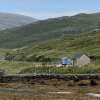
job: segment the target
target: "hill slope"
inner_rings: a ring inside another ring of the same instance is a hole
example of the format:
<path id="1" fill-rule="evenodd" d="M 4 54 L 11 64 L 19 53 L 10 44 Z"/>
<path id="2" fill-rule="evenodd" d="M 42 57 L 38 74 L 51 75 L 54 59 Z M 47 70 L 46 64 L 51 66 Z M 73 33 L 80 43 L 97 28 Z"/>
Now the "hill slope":
<path id="1" fill-rule="evenodd" d="M 66 56 L 71 56 L 77 53 L 85 53 L 91 55 L 95 55 L 100 56 L 100 31 L 92 31 L 94 32 L 86 33 L 74 36 L 72 35 L 66 35 L 58 39 L 53 39 L 43 43 L 34 44 L 30 46 L 20 49 L 18 50 L 21 52 L 25 53 L 25 56 L 30 57 L 33 55 L 33 56 L 35 55 L 40 56 L 38 55 L 43 55 L 47 57 L 53 58 L 57 58 L 58 56 L 58 58 Z"/>
<path id="2" fill-rule="evenodd" d="M 21 15 L 16 14 L 4 13 L 0 13 L 0 30 L 7 29 L 7 28 L 11 28 L 24 25 L 29 24 L 35 21 L 36 21 L 36 19 L 29 17 Z"/>
<path id="3" fill-rule="evenodd" d="M 100 29 L 100 13 L 96 13 L 94 14 L 81 14 L 69 17 L 67 16 L 58 18 L 50 19 L 42 21 L 34 22 L 36 23 L 31 24 L 21 27 L 5 30 L 0 32 L 0 48 L 16 48 L 21 47 L 32 44 L 33 43 L 37 43 L 47 41 L 51 39 L 54 39 L 62 37 L 63 35 L 74 34 L 72 35 L 86 32 L 88 32 L 95 29 Z"/>

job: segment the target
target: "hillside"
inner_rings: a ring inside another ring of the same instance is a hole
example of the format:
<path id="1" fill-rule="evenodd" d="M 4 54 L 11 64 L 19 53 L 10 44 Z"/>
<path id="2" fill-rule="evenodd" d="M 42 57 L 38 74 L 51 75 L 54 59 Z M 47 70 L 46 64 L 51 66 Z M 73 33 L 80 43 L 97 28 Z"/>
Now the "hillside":
<path id="1" fill-rule="evenodd" d="M 54 39 L 58 39 L 66 35 L 74 35 L 72 36 L 79 34 L 79 33 L 83 33 L 92 31 L 96 29 L 100 29 L 100 13 L 96 13 L 92 14 L 80 14 L 73 16 L 70 17 L 66 16 L 58 18 L 50 19 L 36 22 L 32 24 L 26 25 L 22 27 L 12 28 L 14 29 L 9 29 L 2 31 L 0 31 L 0 48 L 17 48 L 33 44 L 33 43 L 36 44 L 43 42 L 50 41 L 48 40 Z"/>
<path id="2" fill-rule="evenodd" d="M 72 57 L 74 54 L 79 53 L 85 53 L 91 55 L 95 55 L 100 56 L 100 31 L 92 31 L 94 32 L 90 32 L 74 36 L 72 35 L 66 35 L 58 39 L 53 39 L 43 43 L 34 44 L 30 46 L 23 48 L 19 49 L 20 53 L 23 52 L 27 58 L 29 58 L 35 55 L 40 56 L 38 55 L 43 55 L 47 57 L 53 58 L 57 58 L 58 56 L 58 58 L 66 56 L 68 56 Z"/>
<path id="3" fill-rule="evenodd" d="M 0 49 L 0 55 L 5 55 L 6 52 L 10 53 L 10 54 L 15 56 L 15 61 L 1 61 L 0 64 L 0 69 L 1 69 L 5 70 L 7 74 L 26 73 L 36 73 L 36 68 L 34 66 L 37 64 L 33 62 L 35 58 L 40 56 L 41 57 L 51 58 L 52 62 L 54 62 L 56 60 L 61 59 L 61 57 L 72 57 L 77 53 L 85 53 L 89 55 L 93 55 L 97 57 L 96 63 L 92 63 L 89 65 L 85 67 L 79 68 L 75 67 L 73 72 L 73 68 L 68 69 L 68 68 L 63 67 L 59 68 L 51 67 L 51 69 L 44 67 L 38 67 L 37 69 L 37 73 L 39 72 L 43 73 L 44 72 L 50 71 L 50 70 L 55 73 L 66 74 L 72 73 L 75 74 L 81 74 L 100 73 L 100 32 L 99 30 L 95 30 L 91 32 L 86 32 L 82 34 L 76 35 L 65 35 L 62 37 L 58 39 L 52 39 L 48 41 L 43 42 L 35 44 L 35 43 L 33 44 L 22 48 L 10 50 L 11 49 Z M 26 62 L 29 61 L 31 62 Z"/>
<path id="4" fill-rule="evenodd" d="M 28 24 L 29 24 L 36 21 L 36 19 L 29 17 L 21 15 L 16 14 L 4 13 L 0 13 L 0 30 L 9 29 L 7 28 L 12 28 L 25 25 Z"/>
<path id="5" fill-rule="evenodd" d="M 25 73 L 27 74 L 32 73 L 36 73 L 36 68 L 33 62 L 35 57 L 41 56 L 43 55 L 52 59 L 53 62 L 55 60 L 52 58 L 58 58 L 56 59 L 63 57 L 72 57 L 74 54 L 79 53 L 85 53 L 90 55 L 94 55 L 98 57 L 95 64 L 91 63 L 88 67 L 75 67 L 73 70 L 73 67 L 69 69 L 64 67 L 58 68 L 54 67 L 50 69 L 45 67 L 38 67 L 37 69 L 37 73 L 39 72 L 43 73 L 51 70 L 53 72 L 57 74 L 76 74 L 87 74 L 100 73 L 100 31 L 94 30 L 93 32 L 89 32 L 81 34 L 75 36 L 71 35 L 66 35 L 58 39 L 54 39 L 44 42 L 35 44 L 35 43 L 29 46 L 27 46 L 23 48 L 17 49 L 13 49 L 12 52 L 9 50 L 4 52 L 10 52 L 11 54 L 16 56 L 15 59 L 20 61 L 1 61 L 0 64 L 0 68 L 6 71 L 7 74 Z M 25 62 L 27 61 L 33 61 L 31 62 Z"/>

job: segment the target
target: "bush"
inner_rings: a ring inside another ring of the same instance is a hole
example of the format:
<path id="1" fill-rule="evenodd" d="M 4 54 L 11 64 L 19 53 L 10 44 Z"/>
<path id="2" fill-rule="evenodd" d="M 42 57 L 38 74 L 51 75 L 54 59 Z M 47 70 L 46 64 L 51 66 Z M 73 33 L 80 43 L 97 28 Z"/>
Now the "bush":
<path id="1" fill-rule="evenodd" d="M 91 86 L 96 86 L 97 84 L 96 80 L 91 80 L 90 83 Z"/>

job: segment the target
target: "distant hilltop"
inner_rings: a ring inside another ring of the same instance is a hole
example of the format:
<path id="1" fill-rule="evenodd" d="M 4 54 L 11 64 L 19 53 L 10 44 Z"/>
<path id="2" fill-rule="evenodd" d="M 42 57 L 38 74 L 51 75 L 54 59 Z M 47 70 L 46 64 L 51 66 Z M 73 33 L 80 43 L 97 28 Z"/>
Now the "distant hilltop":
<path id="1" fill-rule="evenodd" d="M 12 28 L 16 27 L 21 26 L 32 23 L 36 21 L 38 21 L 34 18 L 22 15 L 17 14 L 5 13 L 1 13 L 0 11 L 0 30 L 11 28 Z"/>

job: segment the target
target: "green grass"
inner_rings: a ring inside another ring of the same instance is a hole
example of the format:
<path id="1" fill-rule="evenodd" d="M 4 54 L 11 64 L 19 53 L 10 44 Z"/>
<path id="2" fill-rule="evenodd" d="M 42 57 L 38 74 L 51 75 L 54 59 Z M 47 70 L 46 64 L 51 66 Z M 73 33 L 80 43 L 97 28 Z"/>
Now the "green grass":
<path id="1" fill-rule="evenodd" d="M 19 49 L 19 55 L 22 51 L 26 57 L 31 57 L 29 56 L 35 55 L 40 56 L 38 55 L 43 55 L 47 57 L 54 58 L 59 58 L 67 56 L 68 57 L 72 57 L 77 53 L 85 53 L 89 55 L 91 55 L 100 56 L 100 31 L 95 32 L 94 30 L 94 32 L 86 33 L 79 35 L 74 36 L 70 35 L 69 36 L 65 35 L 64 37 L 57 39 L 55 39 L 47 41 L 48 42 L 34 44 L 30 46 L 28 46 L 25 48 L 23 48 Z M 96 62 L 100 64 L 100 60 L 99 58 L 97 59 L 98 61 Z"/>
<path id="2" fill-rule="evenodd" d="M 12 53 L 15 51 L 11 49 L 6 49 L 0 48 L 0 55 L 4 56 L 7 52 Z"/>
<path id="3" fill-rule="evenodd" d="M 39 68 L 36 67 L 28 68 L 21 70 L 21 72 L 19 73 L 24 74 L 35 74 L 33 73 L 42 74 L 100 74 L 100 67 L 89 67 L 91 66 L 84 67 L 78 68 L 80 67 L 76 67 L 72 68 L 74 67 L 70 68 L 72 67 L 66 68 L 64 67 L 58 68 L 54 66 L 55 67 L 37 67 Z"/>
<path id="4" fill-rule="evenodd" d="M 99 64 L 98 66 L 96 66 L 93 64 L 83 67 L 78 68 L 80 67 L 70 67 L 68 68 L 64 67 L 58 68 L 54 66 L 55 67 L 48 67 L 44 66 L 40 67 L 36 67 L 36 64 L 35 64 L 31 62 L 32 63 L 28 62 L 18 62 L 14 61 L 12 62 L 4 61 L 0 61 L 0 69 L 5 70 L 6 74 L 14 74 L 18 73 L 25 74 L 35 74 L 33 73 L 42 74 L 49 74 L 47 73 L 54 74 L 100 74 L 100 68 Z"/>
<path id="5" fill-rule="evenodd" d="M 33 67 L 33 63 L 25 62 L 21 62 L 11 61 L 13 62 L 5 61 L 0 61 L 0 69 L 1 69 L 5 70 L 6 74 L 14 74 L 19 73 L 22 69 L 27 68 Z"/>

